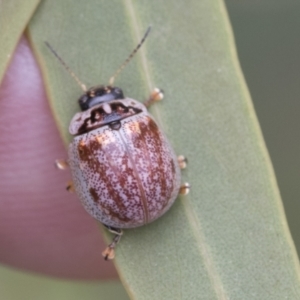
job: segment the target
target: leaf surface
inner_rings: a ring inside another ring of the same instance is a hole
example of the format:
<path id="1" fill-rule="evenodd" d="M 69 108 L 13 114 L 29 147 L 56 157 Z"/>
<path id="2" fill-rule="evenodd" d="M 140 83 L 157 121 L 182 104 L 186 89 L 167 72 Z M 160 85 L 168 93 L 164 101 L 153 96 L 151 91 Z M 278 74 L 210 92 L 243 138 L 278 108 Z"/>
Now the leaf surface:
<path id="1" fill-rule="evenodd" d="M 127 231 L 117 249 L 116 265 L 124 285 L 132 299 L 300 299 L 299 264 L 287 225 L 274 174 L 249 95 L 238 62 L 232 33 L 222 0 L 157 1 L 135 0 L 89 1 L 83 2 L 48 0 L 41 4 L 30 25 L 29 34 L 43 72 L 52 109 L 62 136 L 66 143 L 72 141 L 68 131 L 69 121 L 78 109 L 76 99 L 83 93 L 45 46 L 45 39 L 53 46 L 71 68 L 87 86 L 107 84 L 110 77 L 136 45 L 149 24 L 153 25 L 152 33 L 139 53 L 117 78 L 116 85 L 122 88 L 127 96 L 143 101 L 155 86 L 165 89 L 164 101 L 153 106 L 150 111 L 170 140 L 176 152 L 187 156 L 190 164 L 182 173 L 183 180 L 191 183 L 192 189 L 187 197 L 179 197 L 172 209 L 162 218 L 150 225 Z"/>
<path id="2" fill-rule="evenodd" d="M 0 62 L 0 83 L 12 56 L 14 50 L 17 44 L 19 39 L 28 23 L 37 6 L 40 1 L 38 0 L 29 0 L 25 1 L 19 0 L 10 0 L 8 1 L 0 1 Z"/>

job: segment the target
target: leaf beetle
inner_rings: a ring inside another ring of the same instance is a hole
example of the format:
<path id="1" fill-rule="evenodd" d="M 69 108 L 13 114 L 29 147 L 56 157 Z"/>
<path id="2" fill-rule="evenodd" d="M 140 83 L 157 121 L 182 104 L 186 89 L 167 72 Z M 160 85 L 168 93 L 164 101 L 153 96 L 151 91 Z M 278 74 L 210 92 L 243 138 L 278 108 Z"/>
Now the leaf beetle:
<path id="1" fill-rule="evenodd" d="M 167 139 L 147 110 L 151 104 L 162 99 L 163 92 L 155 87 L 148 100 L 143 103 L 124 96 L 122 89 L 114 86 L 114 82 L 117 76 L 139 49 L 150 32 L 151 27 L 149 27 L 140 42 L 121 66 L 110 79 L 108 85 L 95 86 L 88 89 L 70 69 L 49 43 L 45 42 L 47 46 L 84 91 L 79 100 L 81 111 L 75 114 L 70 123 L 69 132 L 74 137 L 69 147 L 67 161 L 57 159 L 56 164 L 59 169 L 65 169 L 68 165 L 71 171 L 73 182 L 68 185 L 67 190 L 75 190 L 82 204 L 88 213 L 98 220 L 115 235 L 112 241 L 102 253 L 106 260 L 114 258 L 114 248 L 120 240 L 122 233 L 122 229 L 138 227 L 149 223 L 160 217 L 171 207 L 179 193 L 188 194 L 190 187 L 188 183 L 181 185 L 181 177 L 180 170 L 186 167 L 186 159 L 182 155 L 177 158 Z"/>

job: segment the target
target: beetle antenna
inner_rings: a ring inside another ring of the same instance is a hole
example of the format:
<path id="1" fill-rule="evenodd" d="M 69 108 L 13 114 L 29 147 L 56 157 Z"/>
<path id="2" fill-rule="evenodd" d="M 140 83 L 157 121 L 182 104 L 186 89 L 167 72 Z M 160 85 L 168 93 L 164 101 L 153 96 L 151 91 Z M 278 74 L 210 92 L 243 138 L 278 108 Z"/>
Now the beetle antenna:
<path id="1" fill-rule="evenodd" d="M 109 86 L 113 86 L 114 82 L 116 78 L 119 74 L 130 61 L 132 58 L 136 53 L 142 45 L 146 39 L 151 30 L 151 26 L 149 26 L 143 37 L 140 42 L 136 47 L 130 54 L 126 60 L 124 62 L 114 74 L 110 79 L 109 82 Z"/>
<path id="2" fill-rule="evenodd" d="M 86 86 L 69 67 L 58 54 L 46 40 L 45 42 L 46 45 L 52 53 L 60 62 L 64 67 L 66 70 L 73 78 L 85 93 L 87 90 Z"/>

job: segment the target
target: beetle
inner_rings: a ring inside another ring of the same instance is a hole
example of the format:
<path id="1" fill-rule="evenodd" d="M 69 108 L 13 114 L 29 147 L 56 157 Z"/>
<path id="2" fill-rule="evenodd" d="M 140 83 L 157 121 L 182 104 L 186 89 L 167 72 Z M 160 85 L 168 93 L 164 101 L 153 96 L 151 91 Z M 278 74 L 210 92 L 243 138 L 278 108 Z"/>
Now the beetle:
<path id="1" fill-rule="evenodd" d="M 114 248 L 120 240 L 122 233 L 122 229 L 138 227 L 150 223 L 164 214 L 172 205 L 179 194 L 187 194 L 190 187 L 188 183 L 181 185 L 181 179 L 180 168 L 185 168 L 187 160 L 182 155 L 177 158 L 169 142 L 147 109 L 151 104 L 163 98 L 163 92 L 155 87 L 148 100 L 143 103 L 124 96 L 123 90 L 113 85 L 117 76 L 142 45 L 150 31 L 151 27 L 149 27 L 140 42 L 121 66 L 110 79 L 108 85 L 95 86 L 88 89 L 70 69 L 53 48 L 46 41 L 46 45 L 76 81 L 84 92 L 79 101 L 81 112 L 76 113 L 72 119 L 68 130 L 73 137 L 68 149 L 68 161 L 56 160 L 57 168 L 63 169 L 69 165 L 74 183 L 68 185 L 67 190 L 75 190 L 86 211 L 116 235 L 102 254 L 106 260 L 115 258 Z"/>

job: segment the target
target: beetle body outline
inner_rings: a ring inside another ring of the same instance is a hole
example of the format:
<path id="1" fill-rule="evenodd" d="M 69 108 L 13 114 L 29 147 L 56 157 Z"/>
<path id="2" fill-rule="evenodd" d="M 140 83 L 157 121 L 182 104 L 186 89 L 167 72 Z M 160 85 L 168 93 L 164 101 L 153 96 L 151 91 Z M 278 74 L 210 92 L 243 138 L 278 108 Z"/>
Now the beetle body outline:
<path id="1" fill-rule="evenodd" d="M 153 221 L 165 213 L 171 206 L 179 193 L 180 185 L 180 169 L 175 154 L 166 138 L 142 103 L 130 98 L 126 98 L 118 100 L 112 100 L 97 105 L 83 112 L 75 114 L 70 125 L 70 133 L 75 136 L 69 147 L 69 163 L 74 183 L 74 187 L 85 209 L 94 217 L 106 226 L 118 228 L 131 228 L 141 226 Z M 125 106 L 127 111 L 133 111 L 132 115 L 121 113 L 116 117 L 116 112 Z M 92 129 L 88 128 L 85 133 L 78 133 L 88 121 Z M 94 123 L 98 123 L 98 127 L 94 128 L 91 123 L 92 115 Z M 111 119 L 111 122 L 105 122 L 105 119 Z M 98 122 L 101 117 L 102 123 Z M 94 116 L 98 114 L 98 119 Z"/>

